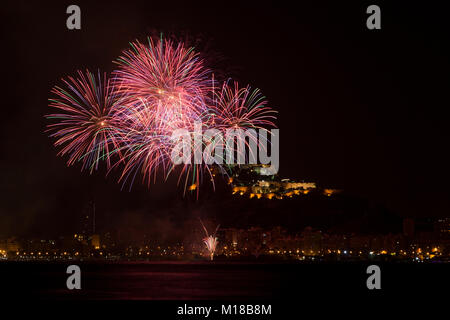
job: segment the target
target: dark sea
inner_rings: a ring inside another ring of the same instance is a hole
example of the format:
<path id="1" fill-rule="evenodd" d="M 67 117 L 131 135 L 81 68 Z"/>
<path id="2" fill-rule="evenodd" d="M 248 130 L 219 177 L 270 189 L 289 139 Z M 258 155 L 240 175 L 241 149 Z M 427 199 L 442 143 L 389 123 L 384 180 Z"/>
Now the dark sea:
<path id="1" fill-rule="evenodd" d="M 270 263 L 207 261 L 187 262 L 75 262 L 54 263 L 44 262 L 8 262 L 0 261 L 1 290 L 2 296 L 50 300 L 210 300 L 258 301 L 267 300 L 295 300 L 306 294 L 312 297 L 336 296 L 336 294 L 349 293 L 360 295 L 374 294 L 366 287 L 367 267 L 372 263 L 298 263 L 290 262 Z M 397 264 L 380 264 L 382 273 L 381 280 L 383 292 L 395 294 L 406 292 L 412 293 L 425 290 L 448 289 L 450 264 Z M 66 280 L 70 275 L 65 272 L 70 264 L 77 264 L 81 270 L 81 290 L 69 290 L 66 285 Z"/>

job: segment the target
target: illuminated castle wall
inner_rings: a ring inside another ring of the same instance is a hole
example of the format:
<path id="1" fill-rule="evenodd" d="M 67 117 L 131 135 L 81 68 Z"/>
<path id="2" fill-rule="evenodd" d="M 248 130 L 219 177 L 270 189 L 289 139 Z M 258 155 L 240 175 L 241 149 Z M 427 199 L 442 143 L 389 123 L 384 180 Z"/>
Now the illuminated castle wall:
<path id="1" fill-rule="evenodd" d="M 259 199 L 263 198 L 274 199 L 292 198 L 294 196 L 304 195 L 309 193 L 313 190 L 318 190 L 315 182 L 298 182 L 287 179 L 279 179 L 277 175 L 268 175 L 262 174 L 265 167 L 265 165 L 244 165 L 242 166 L 233 168 L 229 183 L 231 185 L 233 194 L 238 194 L 242 196 L 246 195 L 250 198 L 255 198 Z M 330 196 L 339 192 L 339 190 L 327 188 L 328 189 L 320 189 L 321 193 L 327 196 Z"/>

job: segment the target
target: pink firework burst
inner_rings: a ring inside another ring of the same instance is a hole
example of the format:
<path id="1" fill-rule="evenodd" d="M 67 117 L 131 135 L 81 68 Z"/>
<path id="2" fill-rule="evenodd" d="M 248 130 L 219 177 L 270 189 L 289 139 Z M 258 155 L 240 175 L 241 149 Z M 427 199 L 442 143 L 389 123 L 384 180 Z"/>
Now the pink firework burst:
<path id="1" fill-rule="evenodd" d="M 110 157 L 119 147 L 116 139 L 118 130 L 116 126 L 117 122 L 112 113 L 112 109 L 117 100 L 112 87 L 105 74 L 101 76 L 99 71 L 96 77 L 86 69 L 85 73 L 78 71 L 78 78 L 68 77 L 67 81 L 63 78 L 64 87 L 56 86 L 51 91 L 56 97 L 49 99 L 51 107 L 58 109 L 55 113 L 45 116 L 49 119 L 57 121 L 47 126 L 51 137 L 56 137 L 55 146 L 62 147 L 57 155 L 69 155 L 67 164 L 72 165 L 78 161 L 82 161 L 82 169 L 88 169 L 92 172 L 102 160 L 106 161 L 108 168 L 111 164 Z"/>

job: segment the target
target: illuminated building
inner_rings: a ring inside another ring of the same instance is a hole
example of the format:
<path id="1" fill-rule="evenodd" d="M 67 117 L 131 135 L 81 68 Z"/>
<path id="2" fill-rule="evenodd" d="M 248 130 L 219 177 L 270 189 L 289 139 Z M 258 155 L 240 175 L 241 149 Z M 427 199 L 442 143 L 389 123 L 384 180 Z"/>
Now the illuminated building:
<path id="1" fill-rule="evenodd" d="M 228 182 L 232 189 L 232 193 L 241 196 L 247 196 L 251 199 L 277 199 L 290 198 L 308 194 L 312 191 L 317 189 L 316 183 L 312 182 L 303 182 L 293 181 L 289 179 L 280 179 L 277 174 L 266 174 L 264 170 L 269 165 L 236 165 L 231 167 L 231 176 Z M 334 189 L 323 189 L 323 194 L 329 196 L 340 192 L 340 190 Z"/>
<path id="2" fill-rule="evenodd" d="M 435 231 L 441 236 L 443 236 L 450 237 L 450 218 L 439 218 L 435 223 Z"/>
<path id="3" fill-rule="evenodd" d="M 100 236 L 97 234 L 95 234 L 91 236 L 91 244 L 93 248 L 97 250 L 100 249 Z"/>

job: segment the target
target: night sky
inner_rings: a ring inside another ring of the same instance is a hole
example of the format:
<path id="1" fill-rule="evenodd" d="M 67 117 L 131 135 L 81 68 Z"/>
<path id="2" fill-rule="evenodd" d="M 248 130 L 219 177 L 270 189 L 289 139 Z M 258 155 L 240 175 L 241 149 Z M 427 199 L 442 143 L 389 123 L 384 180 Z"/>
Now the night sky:
<path id="1" fill-rule="evenodd" d="M 398 2 L 395 6 L 378 2 L 345 3 L 310 1 L 294 7 L 288 2 L 209 1 L 205 3 L 177 5 L 171 1 L 102 1 L 95 4 L 78 1 L 60 1 L 56 4 L 9 1 L 1 4 L 2 70 L 0 181 L 0 235 L 62 233 L 71 228 L 89 201 L 95 201 L 100 216 L 123 221 L 144 214 L 150 217 L 163 215 L 167 212 L 186 210 L 186 203 L 195 207 L 195 200 L 182 198 L 182 188 L 173 181 L 151 185 L 150 190 L 137 184 L 131 192 L 123 191 L 113 175 L 105 178 L 104 172 L 80 172 L 80 166 L 66 167 L 67 158 L 56 157 L 57 151 L 44 131 L 47 123 L 43 116 L 51 111 L 48 106 L 49 90 L 63 78 L 85 68 L 110 72 L 114 69 L 113 60 L 136 39 L 144 41 L 147 35 L 161 32 L 189 39 L 210 55 L 212 67 L 245 84 L 260 88 L 271 104 L 279 113 L 278 126 L 280 130 L 280 176 L 287 178 L 317 182 L 320 186 L 344 189 L 348 193 L 381 205 L 400 216 L 429 217 L 449 215 L 448 155 L 449 139 L 448 119 L 450 76 L 448 12 L 438 5 Z M 382 30 L 366 29 L 366 9 L 369 4 L 379 4 L 382 12 Z M 71 31 L 66 28 L 66 7 L 71 4 L 79 4 L 82 14 L 81 30 Z M 202 189 L 200 196 L 215 201 L 210 191 Z M 207 210 L 215 210 L 210 202 Z"/>

